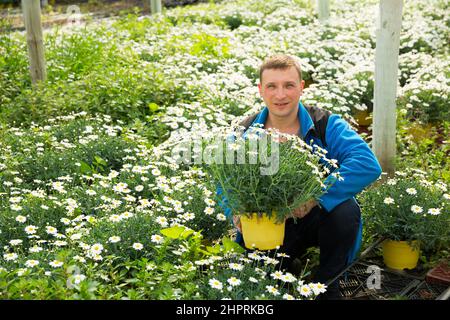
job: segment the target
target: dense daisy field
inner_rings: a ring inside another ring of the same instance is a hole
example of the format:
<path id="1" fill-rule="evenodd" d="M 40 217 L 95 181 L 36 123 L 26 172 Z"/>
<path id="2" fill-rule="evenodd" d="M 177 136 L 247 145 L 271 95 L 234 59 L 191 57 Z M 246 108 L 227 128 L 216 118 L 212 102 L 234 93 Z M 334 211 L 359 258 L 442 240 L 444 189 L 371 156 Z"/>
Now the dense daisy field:
<path id="1" fill-rule="evenodd" d="M 294 275 L 279 269 L 282 254 L 268 257 L 262 252 L 247 252 L 234 242 L 234 231 L 215 195 L 215 191 L 206 174 L 199 166 L 177 163 L 171 156 L 170 149 L 181 137 L 211 132 L 213 128 L 226 126 L 264 107 L 257 89 L 259 66 L 264 58 L 275 53 L 286 53 L 300 58 L 307 86 L 301 101 L 341 114 L 371 144 L 371 127 L 363 124 L 373 109 L 374 63 L 377 1 L 344 0 L 331 7 L 331 18 L 328 25 L 319 24 L 312 0 L 236 0 L 202 4 L 171 9 L 157 16 L 144 16 L 139 13 L 84 23 L 80 26 L 62 26 L 44 30 L 48 80 L 36 88 L 32 88 L 29 74 L 25 32 L 18 31 L 0 33 L 0 299 L 312 299 L 325 290 L 323 284 L 309 282 L 310 265 L 306 265 L 301 275 Z M 397 121 L 397 169 L 401 172 L 409 168 L 418 168 L 430 184 L 439 186 L 448 210 L 450 174 L 449 156 L 450 114 L 449 108 L 450 74 L 449 46 L 450 30 L 447 1 L 405 0 L 400 43 Z M 450 254 L 442 246 L 437 252 L 424 253 L 422 260 L 428 264 Z M 377 236 L 365 230 L 363 248 Z"/>

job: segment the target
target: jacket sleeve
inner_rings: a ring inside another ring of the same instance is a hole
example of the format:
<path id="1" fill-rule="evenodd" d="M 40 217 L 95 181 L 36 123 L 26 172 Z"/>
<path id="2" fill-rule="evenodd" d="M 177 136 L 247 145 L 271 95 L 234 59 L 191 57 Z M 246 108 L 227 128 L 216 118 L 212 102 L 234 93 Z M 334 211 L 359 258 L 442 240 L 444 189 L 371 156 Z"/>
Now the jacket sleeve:
<path id="1" fill-rule="evenodd" d="M 352 129 L 347 122 L 337 115 L 331 115 L 328 121 L 326 133 L 326 140 L 328 147 L 328 152 L 327 157 L 338 161 L 339 166 L 338 171 L 340 175 L 343 179 L 337 179 L 324 195 L 319 198 L 319 203 L 326 211 L 330 212 L 339 204 L 353 197 L 377 179 L 381 174 L 382 170 L 378 161 L 366 142 Z M 330 175 L 326 180 L 325 184 L 335 178 Z"/>

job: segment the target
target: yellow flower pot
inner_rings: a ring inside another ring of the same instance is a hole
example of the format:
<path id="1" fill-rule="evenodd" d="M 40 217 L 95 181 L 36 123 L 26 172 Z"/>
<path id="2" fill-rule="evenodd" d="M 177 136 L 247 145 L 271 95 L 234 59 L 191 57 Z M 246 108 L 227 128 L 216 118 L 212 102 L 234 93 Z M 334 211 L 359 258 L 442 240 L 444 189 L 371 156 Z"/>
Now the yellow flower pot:
<path id="1" fill-rule="evenodd" d="M 417 265 L 419 257 L 419 250 L 417 241 L 413 241 L 413 246 L 409 245 L 407 241 L 401 241 L 385 240 L 382 245 L 384 262 L 386 266 L 392 269 L 400 270 L 407 269 L 414 269 Z"/>
<path id="2" fill-rule="evenodd" d="M 243 215 L 240 217 L 242 233 L 246 248 L 262 250 L 270 250 L 282 245 L 284 240 L 285 228 L 285 223 L 278 224 L 276 221 L 275 213 L 272 214 L 271 218 L 268 218 L 267 215 L 259 216 L 254 212 L 250 218 Z"/>
<path id="3" fill-rule="evenodd" d="M 370 111 L 369 113 L 367 110 L 355 110 L 353 116 L 360 126 L 368 126 L 372 124 L 372 119 L 367 117 L 371 116 L 370 115 Z"/>

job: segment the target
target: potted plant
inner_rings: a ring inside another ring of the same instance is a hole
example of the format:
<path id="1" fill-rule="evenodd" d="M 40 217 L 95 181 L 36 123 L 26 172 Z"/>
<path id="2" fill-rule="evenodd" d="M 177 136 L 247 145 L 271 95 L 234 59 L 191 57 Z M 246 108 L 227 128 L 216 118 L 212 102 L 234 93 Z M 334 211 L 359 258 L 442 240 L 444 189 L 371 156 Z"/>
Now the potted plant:
<path id="1" fill-rule="evenodd" d="M 375 185 L 362 193 L 359 198 L 369 231 L 386 239 L 382 245 L 384 262 L 389 268 L 401 270 L 406 268 L 411 269 L 416 267 L 419 257 L 420 250 L 428 251 L 438 249 L 448 245 L 450 225 L 449 214 L 449 198 L 446 184 L 441 182 L 433 183 L 427 181 L 426 175 L 423 171 L 411 169 L 406 172 L 396 172 L 395 177 Z"/>
<path id="2" fill-rule="evenodd" d="M 241 157 L 237 156 L 230 161 L 212 161 L 205 166 L 205 170 L 209 173 L 213 183 L 219 186 L 233 215 L 240 215 L 243 236 L 246 247 L 262 250 L 274 249 L 282 244 L 284 239 L 284 223 L 294 209 L 303 203 L 311 199 L 317 199 L 332 183 L 336 179 L 336 174 L 327 179 L 325 185 L 322 181 L 325 175 L 330 172 L 330 167 L 336 167 L 336 163 L 325 158 L 323 149 L 309 146 L 297 136 L 282 134 L 276 131 L 253 127 L 246 133 L 234 132 L 216 140 L 215 144 L 208 143 L 204 148 L 221 149 L 216 146 L 220 144 L 225 153 L 233 152 L 240 153 Z"/>

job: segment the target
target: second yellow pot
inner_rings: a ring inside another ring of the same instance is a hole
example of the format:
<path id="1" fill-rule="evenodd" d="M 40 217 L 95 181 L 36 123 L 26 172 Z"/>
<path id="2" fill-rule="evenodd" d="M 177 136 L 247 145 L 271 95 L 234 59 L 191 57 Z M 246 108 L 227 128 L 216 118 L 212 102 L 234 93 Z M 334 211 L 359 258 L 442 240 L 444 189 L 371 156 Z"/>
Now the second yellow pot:
<path id="1" fill-rule="evenodd" d="M 382 245 L 384 262 L 386 266 L 392 269 L 400 270 L 407 269 L 414 269 L 417 265 L 419 257 L 419 250 L 417 241 L 413 241 L 411 246 L 405 241 L 401 241 L 385 240 Z"/>
<path id="2" fill-rule="evenodd" d="M 246 248 L 262 250 L 269 250 L 274 249 L 283 244 L 285 231 L 285 224 L 284 222 L 280 224 L 276 223 L 275 212 L 269 219 L 266 214 L 260 216 L 254 212 L 250 218 L 243 215 L 240 218 L 243 238 Z"/>

